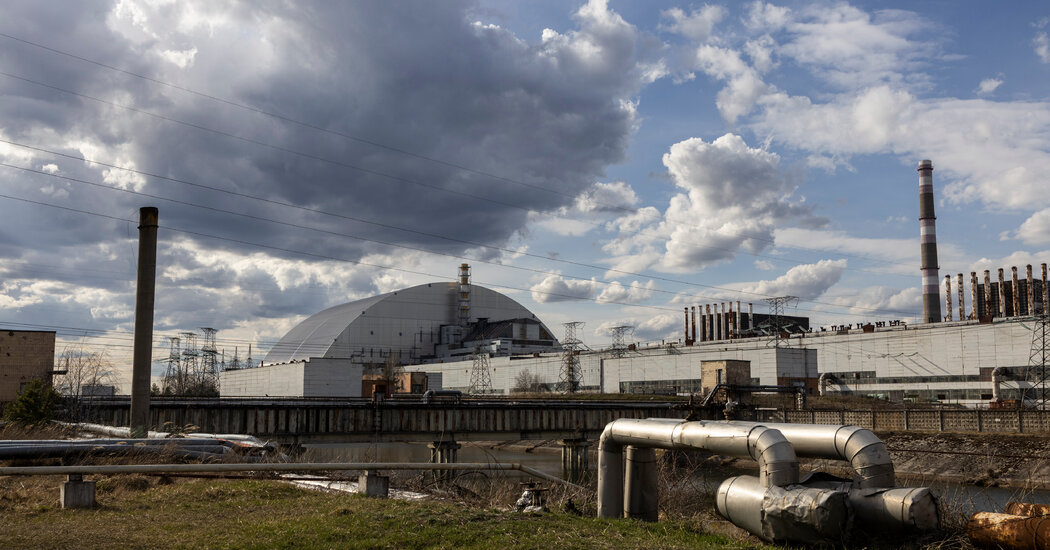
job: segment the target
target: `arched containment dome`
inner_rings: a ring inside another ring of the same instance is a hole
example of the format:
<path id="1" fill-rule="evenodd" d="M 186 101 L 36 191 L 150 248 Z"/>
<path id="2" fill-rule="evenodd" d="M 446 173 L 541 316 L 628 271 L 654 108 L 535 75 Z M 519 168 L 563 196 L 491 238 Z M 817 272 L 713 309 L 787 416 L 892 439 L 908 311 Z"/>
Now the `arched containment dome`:
<path id="1" fill-rule="evenodd" d="M 305 360 L 311 357 L 350 359 L 355 363 L 370 364 L 381 363 L 392 353 L 398 353 L 403 364 L 434 358 L 436 353 L 461 346 L 463 337 L 478 333 L 477 328 L 507 321 L 503 336 L 506 341 L 514 340 L 520 351 L 533 352 L 529 345 L 552 349 L 559 345 L 547 327 L 529 310 L 505 295 L 477 285 L 471 285 L 470 304 L 471 327 L 457 327 L 459 284 L 442 282 L 425 284 L 332 307 L 309 317 L 291 330 L 269 351 L 264 360 L 265 364 Z"/>

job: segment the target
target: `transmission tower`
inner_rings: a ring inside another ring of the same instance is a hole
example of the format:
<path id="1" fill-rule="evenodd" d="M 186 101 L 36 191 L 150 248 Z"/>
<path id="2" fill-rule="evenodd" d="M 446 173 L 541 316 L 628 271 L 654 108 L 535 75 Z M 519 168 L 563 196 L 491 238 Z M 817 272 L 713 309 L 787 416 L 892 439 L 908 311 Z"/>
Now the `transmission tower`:
<path id="1" fill-rule="evenodd" d="M 796 307 L 798 302 L 799 298 L 794 296 L 783 296 L 779 297 L 769 298 L 765 300 L 769 305 L 773 333 L 769 341 L 775 347 L 780 347 L 781 334 L 782 330 L 785 325 L 784 320 L 784 312 L 786 307 Z"/>
<path id="2" fill-rule="evenodd" d="M 216 329 L 203 326 L 200 330 L 203 335 L 203 343 L 201 349 L 201 382 L 206 386 L 218 387 L 218 351 L 216 345 Z"/>
<path id="3" fill-rule="evenodd" d="M 563 324 L 565 335 L 561 342 L 564 352 L 562 370 L 560 376 L 560 381 L 564 392 L 569 393 L 575 393 L 579 388 L 582 377 L 580 363 L 578 355 L 582 342 L 576 337 L 577 329 L 581 328 L 584 324 L 583 322 L 569 322 Z"/>
<path id="4" fill-rule="evenodd" d="M 1047 370 L 1048 342 L 1048 333 L 1050 333 L 1050 317 L 1045 313 L 1033 318 L 1031 351 L 1028 367 L 1028 371 L 1033 374 L 1039 387 L 1038 391 L 1039 407 L 1045 410 L 1047 402 L 1046 384 L 1048 375 Z M 1026 396 L 1022 395 L 1022 407 Z M 1025 377 L 1031 381 L 1032 377 Z"/>
<path id="5" fill-rule="evenodd" d="M 473 362 L 468 393 L 473 395 L 488 394 L 492 392 L 491 376 L 489 369 L 488 353 L 482 353 L 479 348 L 475 348 L 475 352 L 473 355 Z"/>
<path id="6" fill-rule="evenodd" d="M 164 380 L 164 392 L 177 395 L 181 393 L 184 388 L 183 383 L 184 375 L 181 362 L 180 337 L 169 337 L 170 343 L 170 348 L 168 360 L 168 364 Z"/>
<path id="7" fill-rule="evenodd" d="M 625 343 L 626 337 L 632 333 L 634 328 L 633 326 L 625 325 L 609 328 L 613 338 L 612 346 L 610 349 L 610 355 L 615 358 L 621 358 L 626 355 L 627 347 Z"/>
<path id="8" fill-rule="evenodd" d="M 238 347 L 235 346 L 235 350 L 233 356 L 231 360 L 226 368 L 228 370 L 238 370 L 242 368 L 241 362 L 239 358 L 238 351 Z"/>

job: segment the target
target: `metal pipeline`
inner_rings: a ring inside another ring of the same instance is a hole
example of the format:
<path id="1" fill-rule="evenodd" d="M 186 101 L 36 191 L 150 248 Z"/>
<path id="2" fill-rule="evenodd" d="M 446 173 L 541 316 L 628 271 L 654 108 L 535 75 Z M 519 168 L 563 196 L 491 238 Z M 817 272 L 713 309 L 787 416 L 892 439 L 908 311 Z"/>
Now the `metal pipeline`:
<path id="1" fill-rule="evenodd" d="M 827 393 L 827 389 L 829 384 L 832 377 L 831 373 L 825 372 L 820 375 L 818 381 L 818 391 L 820 396 L 825 396 Z"/>
<path id="2" fill-rule="evenodd" d="M 1034 517 L 986 512 L 978 512 L 971 517 L 967 524 L 966 531 L 971 542 L 978 548 L 984 548 L 1004 550 L 1017 550 L 1042 549 L 1050 547 L 1050 518 L 1042 517 Z"/>
<path id="3" fill-rule="evenodd" d="M 817 544 L 829 541 L 840 541 L 848 534 L 852 519 L 846 493 L 838 490 L 803 487 L 765 487 L 755 476 L 739 476 L 726 479 L 719 487 L 716 498 L 716 508 L 721 515 L 736 525 L 770 542 L 789 541 Z"/>
<path id="4" fill-rule="evenodd" d="M 997 403 L 1002 401 L 1001 392 L 1001 386 L 1003 379 L 1003 375 L 1006 370 L 1002 367 L 995 367 L 992 371 L 991 375 L 992 383 L 992 401 Z"/>
<path id="5" fill-rule="evenodd" d="M 763 423 L 759 424 L 780 431 L 791 444 L 799 457 L 837 459 L 849 462 L 854 470 L 854 481 L 802 481 L 806 487 L 840 491 L 847 494 L 858 523 L 870 530 L 910 528 L 925 530 L 937 529 L 939 525 L 937 499 L 928 488 L 895 488 L 893 461 L 884 442 L 869 430 L 857 426 Z M 745 425 L 760 425 L 752 422 L 733 422 Z"/>
<path id="6" fill-rule="evenodd" d="M 655 521 L 658 501 L 658 488 L 645 482 L 646 478 L 655 478 L 656 463 L 645 453 L 629 452 L 634 459 L 628 461 L 626 476 L 629 487 L 625 488 L 623 465 L 624 448 L 705 450 L 730 456 L 749 457 L 757 461 L 760 468 L 760 481 L 764 487 L 792 485 L 798 483 L 798 462 L 792 447 L 778 431 L 759 425 L 747 426 L 735 423 L 704 421 L 683 422 L 677 419 L 620 419 L 607 424 L 599 442 L 598 473 L 598 517 L 617 518 L 627 516 Z M 639 488 L 634 485 L 638 482 L 643 482 Z M 625 493 L 632 497 L 625 499 Z"/>
<path id="7" fill-rule="evenodd" d="M 763 426 L 777 430 L 790 442 L 796 454 L 802 457 L 837 459 L 849 462 L 855 472 L 854 483 L 858 488 L 882 488 L 895 486 L 893 463 L 885 444 L 870 430 L 855 426 L 812 424 L 738 422 L 731 423 L 743 426 Z"/>

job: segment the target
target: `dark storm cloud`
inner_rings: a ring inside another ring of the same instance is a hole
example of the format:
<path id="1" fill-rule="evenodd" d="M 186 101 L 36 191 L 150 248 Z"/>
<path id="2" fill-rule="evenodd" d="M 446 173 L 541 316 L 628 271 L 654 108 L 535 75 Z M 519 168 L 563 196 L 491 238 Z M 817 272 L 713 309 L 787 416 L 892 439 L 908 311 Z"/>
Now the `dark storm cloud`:
<path id="1" fill-rule="evenodd" d="M 336 301 L 377 292 L 377 270 L 352 263 L 373 254 L 372 263 L 396 266 L 407 252 L 384 243 L 449 253 L 494 254 L 471 243 L 503 245 L 526 225 L 528 211 L 551 211 L 568 205 L 612 163 L 622 160 L 635 120 L 632 99 L 654 74 L 646 64 L 653 49 L 644 37 L 598 0 L 584 6 L 574 18 L 575 27 L 523 38 L 475 19 L 472 2 L 174 2 L 162 5 L 125 0 L 118 2 L 7 2 L 0 31 L 101 63 L 302 122 L 280 120 L 0 36 L 0 60 L 9 76 L 0 76 L 0 138 L 62 153 L 63 157 L 0 143 L 0 161 L 48 174 L 0 168 L 3 194 L 88 212 L 80 213 L 0 198 L 2 277 L 24 283 L 1 294 L 31 310 L 33 301 L 10 296 L 40 292 L 28 281 L 57 281 L 73 296 L 61 308 L 87 327 L 93 318 L 125 327 L 131 321 L 138 208 L 158 205 L 161 219 L 157 309 L 158 331 L 210 326 L 224 330 L 248 319 L 276 319 L 312 313 Z M 108 190 L 46 174 L 100 183 L 181 202 Z M 327 259 L 351 260 L 289 271 L 287 261 L 317 262 Z M 86 158 L 162 176 L 158 178 L 76 160 Z M 204 189 L 201 185 L 257 197 L 265 201 Z M 49 318 L 43 309 L 28 317 Z"/>

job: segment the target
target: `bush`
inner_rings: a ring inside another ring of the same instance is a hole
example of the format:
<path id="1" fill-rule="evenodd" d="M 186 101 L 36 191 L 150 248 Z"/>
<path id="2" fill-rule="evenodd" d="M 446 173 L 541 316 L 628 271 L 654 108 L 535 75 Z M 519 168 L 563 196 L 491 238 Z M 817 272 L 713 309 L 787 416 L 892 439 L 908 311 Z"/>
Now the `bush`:
<path id="1" fill-rule="evenodd" d="M 53 419 L 56 407 L 60 404 L 61 397 L 50 385 L 39 379 L 30 382 L 20 392 L 18 398 L 4 409 L 3 420 L 28 425 L 39 425 L 48 423 Z"/>

